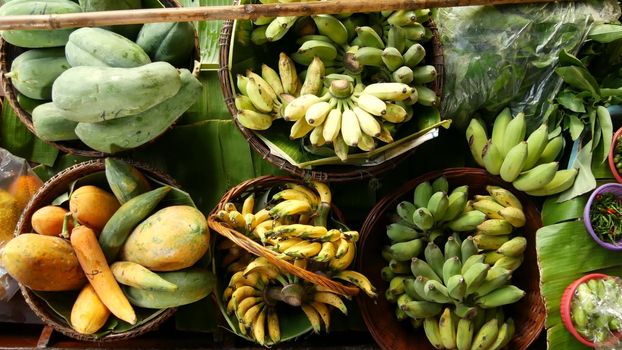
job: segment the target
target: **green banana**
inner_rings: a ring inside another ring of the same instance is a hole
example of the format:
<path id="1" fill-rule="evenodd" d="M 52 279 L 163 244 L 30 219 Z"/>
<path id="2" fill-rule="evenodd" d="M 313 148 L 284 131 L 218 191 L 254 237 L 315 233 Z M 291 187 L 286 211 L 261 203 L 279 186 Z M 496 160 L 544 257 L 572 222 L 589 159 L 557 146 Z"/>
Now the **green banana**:
<path id="1" fill-rule="evenodd" d="M 416 102 L 423 106 L 432 107 L 437 107 L 440 103 L 440 98 L 437 96 L 435 91 L 431 89 L 426 86 L 420 85 L 416 85 L 415 87 L 418 97 Z"/>
<path id="2" fill-rule="evenodd" d="M 264 45 L 264 44 L 268 43 L 268 40 L 266 36 L 266 32 L 268 27 L 268 25 L 263 25 L 261 26 L 257 26 L 252 30 L 250 38 L 253 43 L 254 44 L 258 46 Z"/>
<path id="3" fill-rule="evenodd" d="M 385 65 L 391 72 L 395 71 L 399 68 L 405 63 L 404 58 L 400 52 L 394 47 L 388 46 L 383 50 L 382 55 L 382 60 Z"/>
<path id="4" fill-rule="evenodd" d="M 384 260 L 388 262 L 389 262 L 392 260 L 393 260 L 392 254 L 390 250 L 390 246 L 388 244 L 387 246 L 383 246 L 383 247 L 381 250 L 381 255 Z"/>
<path id="5" fill-rule="evenodd" d="M 419 66 L 412 69 L 412 82 L 417 85 L 426 84 L 430 83 L 436 80 L 437 76 L 436 68 L 432 65 L 426 65 L 424 66 Z"/>
<path id="6" fill-rule="evenodd" d="M 466 133 L 466 138 L 473 158 L 480 166 L 484 167 L 484 163 L 482 157 L 482 152 L 485 146 L 488 139 L 484 123 L 478 119 L 472 118 L 467 128 Z"/>
<path id="7" fill-rule="evenodd" d="M 310 34 L 312 35 L 306 35 L 301 37 L 296 40 L 296 45 L 301 45 L 305 42 L 311 40 L 317 40 L 324 41 L 328 43 L 332 43 L 334 41 L 327 36 L 325 35 Z"/>
<path id="8" fill-rule="evenodd" d="M 427 262 L 432 268 L 438 276 L 443 276 L 443 266 L 445 262 L 445 259 L 441 250 L 434 242 L 429 242 L 426 247 L 424 251 L 424 255 Z"/>
<path id="9" fill-rule="evenodd" d="M 473 210 L 462 214 L 457 218 L 449 223 L 447 227 L 453 231 L 457 232 L 461 232 L 472 231 L 480 224 L 486 220 L 486 215 L 478 210 Z"/>
<path id="10" fill-rule="evenodd" d="M 248 82 L 246 86 L 247 91 L 247 95 L 250 99 L 253 104 L 258 111 L 264 113 L 268 113 L 272 111 L 273 107 L 273 101 L 262 85 L 253 78 L 249 78 Z"/>
<path id="11" fill-rule="evenodd" d="M 415 11 L 409 10 L 397 10 L 390 15 L 386 20 L 388 24 L 399 26 L 406 26 L 416 22 L 417 18 Z"/>
<path id="12" fill-rule="evenodd" d="M 528 148 L 527 153 L 527 158 L 523 166 L 523 170 L 528 170 L 532 168 L 536 165 L 548 142 L 548 128 L 546 124 L 542 124 L 541 126 L 532 133 L 530 135 L 527 139 Z"/>
<path id="13" fill-rule="evenodd" d="M 404 286 L 404 280 L 408 277 L 402 276 L 395 276 L 394 278 L 390 280 L 389 285 L 389 286 L 386 292 L 391 294 L 396 297 L 405 293 Z"/>
<path id="14" fill-rule="evenodd" d="M 434 192 L 433 188 L 430 182 L 425 181 L 416 186 L 414 193 L 414 203 L 417 208 L 426 207 L 428 203 L 430 198 Z"/>
<path id="15" fill-rule="evenodd" d="M 505 207 L 514 207 L 519 209 L 523 209 L 522 205 L 519 199 L 511 192 L 503 188 L 495 186 L 487 186 L 486 189 L 490 194 L 495 201 Z"/>
<path id="16" fill-rule="evenodd" d="M 322 79 L 325 74 L 325 69 L 324 64 L 320 58 L 316 56 L 308 67 L 306 76 L 303 84 L 300 91 L 300 95 L 304 95 L 308 94 L 317 95 L 321 92 L 323 85 Z"/>
<path id="17" fill-rule="evenodd" d="M 504 256 L 496 262 L 494 263 L 493 267 L 501 267 L 506 269 L 512 271 L 516 270 L 522 264 L 523 258 L 524 257 L 510 257 Z"/>
<path id="18" fill-rule="evenodd" d="M 526 125 L 524 113 L 520 113 L 510 121 L 507 126 L 504 134 L 503 143 L 499 145 L 501 145 L 501 151 L 502 155 L 506 156 L 513 147 L 523 141 L 524 141 L 526 132 Z"/>
<path id="19" fill-rule="evenodd" d="M 362 26 L 356 28 L 357 37 L 355 40 L 354 44 L 365 47 L 371 47 L 380 49 L 384 49 L 385 47 L 384 43 L 382 39 L 375 30 L 368 26 Z"/>
<path id="20" fill-rule="evenodd" d="M 497 253 L 502 254 L 509 257 L 518 257 L 522 256 L 522 255 L 525 250 L 527 245 L 527 241 L 525 237 L 518 236 L 510 240 L 497 249 Z"/>
<path id="21" fill-rule="evenodd" d="M 423 296 L 422 296 L 417 292 L 417 288 L 415 288 L 416 279 L 412 278 L 408 278 L 404 280 L 404 288 L 406 295 L 408 295 L 411 299 L 411 301 L 417 300 L 421 301 L 425 300 Z"/>
<path id="22" fill-rule="evenodd" d="M 246 128 L 253 130 L 265 130 L 269 129 L 272 123 L 272 116 L 262 113 L 256 112 L 252 110 L 241 110 L 237 112 L 236 118 L 239 123 Z"/>
<path id="23" fill-rule="evenodd" d="M 474 238 L 475 243 L 478 248 L 484 250 L 496 250 L 500 248 L 503 244 L 510 240 L 508 235 L 496 235 L 496 236 L 480 234 L 476 234 L 473 238 Z"/>
<path id="24" fill-rule="evenodd" d="M 474 324 L 472 320 L 464 318 L 461 318 L 458 323 L 457 327 L 456 340 L 456 348 L 459 350 L 470 350 L 473 339 L 474 333 Z"/>
<path id="25" fill-rule="evenodd" d="M 517 144 L 510 149 L 504 158 L 503 163 L 500 169 L 500 174 L 501 178 L 505 181 L 510 182 L 514 181 L 520 174 L 522 170 L 527 159 L 527 155 L 528 147 L 527 142 L 523 141 Z"/>
<path id="26" fill-rule="evenodd" d="M 479 287 L 473 294 L 477 297 L 484 296 L 501 287 L 509 282 L 511 278 L 511 271 L 500 267 L 494 267 L 494 266 L 489 269 L 485 279 L 483 283 Z"/>
<path id="27" fill-rule="evenodd" d="M 414 224 L 413 221 L 413 215 L 416 209 L 417 209 L 413 203 L 407 201 L 403 201 L 398 204 L 396 208 L 398 216 L 403 220 L 409 223 Z"/>
<path id="28" fill-rule="evenodd" d="M 417 256 L 422 252 L 423 248 L 423 240 L 419 238 L 409 241 L 396 243 L 390 246 L 391 252 L 394 259 L 398 261 L 407 261 Z"/>
<path id="29" fill-rule="evenodd" d="M 511 111 L 507 106 L 499 113 L 494 122 L 493 126 L 491 139 L 493 144 L 498 145 L 503 145 L 505 133 L 507 126 L 512 119 Z M 500 147 L 497 147 L 500 152 L 502 157 L 506 155 L 501 152 Z"/>
<path id="30" fill-rule="evenodd" d="M 424 332 L 428 340 L 432 345 L 436 349 L 443 349 L 443 345 L 441 339 L 439 328 L 439 323 L 435 317 L 429 317 L 424 320 L 423 324 Z"/>
<path id="31" fill-rule="evenodd" d="M 404 60 L 404 64 L 412 68 L 416 66 L 425 58 L 426 52 L 424 47 L 420 43 L 415 43 L 409 47 L 403 55 Z"/>
<path id="32" fill-rule="evenodd" d="M 407 66 L 403 66 L 401 67 L 400 67 L 392 73 L 392 80 L 395 82 L 410 84 L 414 79 L 414 70 Z"/>
<path id="33" fill-rule="evenodd" d="M 524 192 L 533 191 L 543 188 L 547 184 L 553 180 L 559 165 L 558 161 L 549 163 L 541 164 L 522 174 L 512 183 L 516 189 Z"/>
<path id="34" fill-rule="evenodd" d="M 235 100 L 235 105 L 237 110 L 241 110 L 245 109 L 250 110 L 257 112 L 256 108 L 255 107 L 249 97 L 241 94 L 237 94 Z"/>
<path id="35" fill-rule="evenodd" d="M 499 175 L 501 171 L 502 166 L 504 162 L 504 158 L 498 148 L 493 142 L 494 141 L 490 140 L 486 142 L 486 143 L 482 151 L 482 161 L 486 171 L 493 175 Z"/>
<path id="36" fill-rule="evenodd" d="M 485 258 L 484 255 L 480 254 L 475 254 L 477 255 L 473 255 L 468 258 L 462 263 L 462 267 L 460 273 L 463 274 L 475 264 L 478 263 L 483 263 Z"/>
<path id="37" fill-rule="evenodd" d="M 237 85 L 239 91 L 244 95 L 247 95 L 247 91 L 246 89 L 248 82 L 248 78 L 245 76 L 241 74 L 237 74 L 236 77 L 236 87 Z"/>
<path id="38" fill-rule="evenodd" d="M 452 257 L 456 257 L 460 258 L 461 256 L 461 241 L 460 243 L 453 237 L 448 237 L 447 241 L 444 248 L 444 252 L 445 258 L 446 260 L 452 258 Z"/>
<path id="39" fill-rule="evenodd" d="M 371 66 L 380 67 L 383 65 L 382 54 L 383 50 L 379 48 L 373 47 L 360 47 L 354 55 L 354 59 L 362 66 Z"/>
<path id="40" fill-rule="evenodd" d="M 572 187 L 577 176 L 579 170 L 573 168 L 573 169 L 562 170 L 558 170 L 552 180 L 548 183 L 542 187 L 536 190 L 530 191 L 525 192 L 532 196 L 549 196 L 563 192 Z"/>
<path id="41" fill-rule="evenodd" d="M 278 73 L 273 69 L 265 64 L 262 64 L 261 69 L 261 76 L 269 85 L 277 96 L 279 96 L 284 93 L 283 87 Z"/>
<path id="42" fill-rule="evenodd" d="M 410 227 L 397 223 L 393 223 L 387 226 L 387 236 L 394 242 L 402 242 L 409 241 L 413 239 L 418 238 L 422 236 L 422 234 Z"/>
<path id="43" fill-rule="evenodd" d="M 474 338 L 470 350 L 487 350 L 495 341 L 499 332 L 498 321 L 496 318 L 494 318 L 484 324 L 479 330 Z"/>
<path id="44" fill-rule="evenodd" d="M 448 197 L 448 206 L 446 211 L 441 221 L 444 222 L 448 222 L 453 220 L 457 218 L 464 210 L 468 199 L 466 194 L 463 192 L 454 190 Z"/>
<path id="45" fill-rule="evenodd" d="M 511 304 L 516 302 L 522 298 L 526 293 L 522 290 L 515 286 L 511 285 L 507 285 L 497 289 L 483 296 L 476 298 L 475 301 L 480 307 L 485 308 L 492 308 L 505 305 Z"/>
<path id="46" fill-rule="evenodd" d="M 467 287 L 466 295 L 470 295 L 474 293 L 485 280 L 489 269 L 490 269 L 490 265 L 485 264 L 481 263 L 475 263 L 468 269 L 463 274 Z"/>
<path id="47" fill-rule="evenodd" d="M 386 266 L 381 269 L 381 277 L 384 281 L 388 282 L 392 280 L 396 275 L 390 267 L 391 266 Z"/>
<path id="48" fill-rule="evenodd" d="M 526 223 L 526 218 L 524 212 L 520 209 L 513 207 L 508 207 L 501 209 L 498 213 L 501 217 L 507 221 L 513 226 L 517 228 L 523 227 Z"/>
<path id="49" fill-rule="evenodd" d="M 441 221 L 445 214 L 447 210 L 449 204 L 447 194 L 444 192 L 438 191 L 433 194 L 428 202 L 426 207 L 432 215 L 435 221 Z"/>
<path id="50" fill-rule="evenodd" d="M 502 205 L 493 200 L 487 199 L 477 201 L 473 202 L 473 208 L 482 212 L 492 219 L 500 219 L 504 218 L 499 214 L 500 209 L 501 210 L 505 208 Z"/>
<path id="51" fill-rule="evenodd" d="M 433 191 L 436 192 L 442 192 L 446 194 L 449 193 L 449 184 L 447 179 L 443 176 L 441 176 L 433 181 L 432 183 Z"/>
<path id="52" fill-rule="evenodd" d="M 514 321 L 510 318 L 500 327 L 498 333 L 497 338 L 494 343 L 490 346 L 489 350 L 498 350 L 502 349 L 508 345 L 514 335 L 515 329 Z"/>
<path id="53" fill-rule="evenodd" d="M 461 246 L 461 261 L 465 261 L 472 256 L 477 254 L 478 253 L 478 249 L 476 245 L 472 236 L 469 236 L 463 240 Z"/>
<path id="54" fill-rule="evenodd" d="M 319 33 L 326 36 L 339 45 L 345 45 L 348 41 L 348 31 L 346 27 L 340 20 L 335 17 L 331 15 L 323 14 L 311 16 L 316 25 L 317 29 Z"/>
<path id="55" fill-rule="evenodd" d="M 410 265 L 408 262 L 398 261 L 392 258 L 389 262 L 389 267 L 393 273 L 398 274 L 406 274 L 410 273 Z"/>
<path id="56" fill-rule="evenodd" d="M 442 306 L 441 304 L 425 301 L 419 301 L 415 300 L 407 303 L 402 306 L 402 310 L 411 318 L 424 318 L 433 317 L 439 314 L 442 310 Z"/>
<path id="57" fill-rule="evenodd" d="M 412 274 L 416 277 L 424 277 L 431 280 L 435 280 L 439 282 L 442 282 L 440 277 L 435 273 L 431 266 L 421 259 L 413 258 L 411 262 L 411 270 Z"/>
<path id="58" fill-rule="evenodd" d="M 444 348 L 451 349 L 456 349 L 456 330 L 457 324 L 454 324 L 451 313 L 451 309 L 446 307 L 440 317 L 439 322 L 439 330 L 440 338 Z"/>
<path id="59" fill-rule="evenodd" d="M 395 47 L 401 54 L 405 50 L 406 42 L 406 35 L 405 31 L 401 26 L 391 25 L 388 31 L 386 39 L 387 43 L 389 47 Z"/>
<path id="60" fill-rule="evenodd" d="M 478 234 L 491 235 L 495 236 L 500 235 L 506 235 L 510 234 L 513 230 L 513 226 L 509 222 L 504 219 L 489 219 L 477 226 L 477 230 Z"/>
<path id="61" fill-rule="evenodd" d="M 415 210 L 412 219 L 416 227 L 423 231 L 428 231 L 433 227 L 435 222 L 432 214 L 426 207 L 422 207 Z"/>
<path id="62" fill-rule="evenodd" d="M 271 42 L 279 40 L 285 35 L 294 24 L 298 18 L 297 16 L 284 16 L 282 17 L 277 17 L 268 24 L 265 33 L 267 40 Z"/>
<path id="63" fill-rule="evenodd" d="M 421 41 L 424 37 L 426 35 L 426 31 L 424 26 L 420 23 L 415 22 L 407 26 L 403 26 L 401 27 L 404 31 L 406 39 L 411 41 L 414 42 Z"/>
<path id="64" fill-rule="evenodd" d="M 456 275 L 460 275 L 462 267 L 462 263 L 458 257 L 452 257 L 454 258 L 447 259 L 443 265 L 442 274 L 443 280 L 445 284 L 449 285 L 449 280 Z"/>
<path id="65" fill-rule="evenodd" d="M 308 55 L 311 57 L 317 56 L 324 61 L 331 61 L 336 59 L 337 55 L 337 49 L 334 44 L 318 40 L 310 40 L 303 43 L 299 48 L 297 52 L 304 55 Z"/>
<path id="66" fill-rule="evenodd" d="M 428 301 L 435 302 L 440 304 L 451 303 L 452 301 L 450 297 L 446 287 L 440 282 L 433 280 L 428 280 L 424 286 L 424 293 L 423 297 Z"/>
<path id="67" fill-rule="evenodd" d="M 564 147 L 564 138 L 560 135 L 548 141 L 548 142 L 541 154 L 536 164 L 540 164 L 549 163 L 555 161 L 561 153 Z"/>
<path id="68" fill-rule="evenodd" d="M 447 289 L 450 297 L 456 301 L 462 302 L 466 294 L 466 290 L 467 286 L 463 276 L 461 275 L 455 275 L 450 277 L 447 283 Z"/>
<path id="69" fill-rule="evenodd" d="M 484 252 L 485 260 L 484 258 L 484 263 L 491 265 L 495 264 L 497 261 L 504 257 L 504 255 L 502 254 L 500 254 L 495 251 L 489 251 L 485 253 Z"/>

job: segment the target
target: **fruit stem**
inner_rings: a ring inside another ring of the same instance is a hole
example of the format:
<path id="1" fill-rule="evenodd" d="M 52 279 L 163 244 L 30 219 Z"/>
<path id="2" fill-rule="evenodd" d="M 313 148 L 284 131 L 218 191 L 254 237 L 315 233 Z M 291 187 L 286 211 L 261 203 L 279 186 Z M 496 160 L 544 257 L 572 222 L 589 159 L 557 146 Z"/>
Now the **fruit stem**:
<path id="1" fill-rule="evenodd" d="M 72 214 L 73 213 L 69 212 L 64 215 L 62 230 L 61 233 L 61 237 L 67 239 L 69 239 L 69 221 L 71 217 L 72 219 Z"/>

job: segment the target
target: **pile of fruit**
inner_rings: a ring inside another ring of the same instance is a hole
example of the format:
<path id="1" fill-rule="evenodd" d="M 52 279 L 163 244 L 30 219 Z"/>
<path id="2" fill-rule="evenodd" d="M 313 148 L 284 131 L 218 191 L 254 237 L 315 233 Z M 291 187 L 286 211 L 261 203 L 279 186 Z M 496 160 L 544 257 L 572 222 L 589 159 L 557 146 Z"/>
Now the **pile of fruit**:
<path id="1" fill-rule="evenodd" d="M 587 340 L 599 345 L 604 345 L 618 332 L 622 329 L 622 318 L 619 311 L 622 306 L 622 301 L 621 286 L 619 278 L 611 277 L 604 277 L 606 278 L 591 279 L 586 282 L 581 283 L 576 289 L 571 301 L 571 308 L 570 312 L 572 323 L 579 334 Z"/>
<path id="2" fill-rule="evenodd" d="M 110 314 L 132 325 L 139 321 L 134 308 L 161 309 L 187 304 L 202 299 L 211 292 L 214 281 L 212 273 L 197 264 L 209 248 L 209 234 L 205 217 L 193 206 L 167 198 L 167 194 L 177 190 L 168 186 L 151 187 L 158 183 L 150 182 L 135 168 L 120 160 L 106 159 L 105 174 L 109 189 L 103 185 L 79 184 L 68 194 L 68 203 L 42 206 L 31 217 L 32 233 L 23 233 L 9 242 L 4 248 L 1 261 L 8 273 L 20 283 L 35 291 L 63 292 L 81 290 L 71 309 L 70 324 L 78 333 L 92 334 L 100 330 L 107 322 Z"/>
<path id="3" fill-rule="evenodd" d="M 313 181 L 310 187 L 294 183 L 286 183 L 263 192 L 259 191 L 248 194 L 241 203 L 241 210 L 233 203 L 226 203 L 215 217 L 223 223 L 277 253 L 277 257 L 300 268 L 354 284 L 370 296 L 375 296 L 375 289 L 364 275 L 348 269 L 355 257 L 358 232 L 331 228 L 328 219 L 330 212 L 331 194 L 327 185 Z M 246 335 L 260 344 L 274 344 L 280 341 L 279 313 L 292 312 L 292 308 L 301 308 L 316 332 L 320 332 L 322 322 L 327 330 L 330 325 L 330 306 L 335 307 L 345 314 L 347 309 L 338 292 L 314 284 L 282 271 L 263 257 L 255 257 L 230 241 L 226 239 L 217 245 L 220 266 L 230 277 L 222 296 L 227 314 L 236 318 L 240 334 Z M 269 334 L 269 339 L 265 337 L 266 326 Z M 267 198 L 263 203 L 255 198 Z"/>
<path id="4" fill-rule="evenodd" d="M 391 143 L 400 124 L 407 122 L 415 116 L 418 106 L 437 107 L 440 101 L 435 92 L 426 86 L 436 80 L 437 72 L 434 66 L 425 64 L 426 50 L 422 45 L 432 39 L 432 31 L 423 24 L 430 22 L 429 10 L 398 10 L 366 15 L 359 14 L 319 15 L 307 17 L 258 18 L 250 36 L 256 46 L 282 39 L 292 27 L 298 49 L 289 55 L 280 52 L 277 70 L 262 63 L 260 75 L 248 69 L 245 75 L 237 74 L 237 87 L 240 93 L 236 96 L 237 119 L 244 127 L 254 130 L 267 130 L 277 118 L 292 122 L 289 136 L 293 140 L 308 136 L 309 145 L 316 148 L 332 144 L 332 151 L 342 160 L 347 159 L 350 146 L 367 152 L 377 148 L 377 141 Z"/>
<path id="5" fill-rule="evenodd" d="M 153 140 L 169 128 L 196 100 L 203 86 L 189 70 L 175 68 L 189 65 L 194 47 L 194 29 L 190 23 L 157 23 L 135 26 L 117 26 L 105 28 L 89 28 L 27 31 L 15 30 L 1 32 L 3 39 L 13 45 L 29 49 L 14 59 L 7 75 L 18 92 L 18 102 L 26 112 L 31 113 L 35 132 L 42 139 L 48 141 L 63 141 L 80 140 L 89 147 L 100 152 L 113 153 L 134 148 Z M 49 14 L 140 8 L 140 0 L 124 1 L 81 0 L 79 5 L 69 0 L 42 1 L 38 0 L 12 1 L 0 8 L 0 15 Z"/>
<path id="6" fill-rule="evenodd" d="M 491 138 L 489 139 L 486 131 L 485 124 L 480 120 L 473 117 L 466 131 L 466 137 L 473 157 L 478 164 L 483 167 L 492 175 L 500 175 L 503 180 L 510 182 L 517 189 L 533 196 L 548 196 L 560 193 L 571 188 L 578 173 L 577 169 L 558 170 L 559 164 L 557 160 L 562 151 L 564 143 L 563 137 L 559 135 L 549 138 L 550 135 L 547 126 L 543 124 L 526 138 L 526 125 L 524 113 L 520 113 L 513 118 L 509 109 L 505 108 L 496 118 L 493 126 Z"/>
<path id="7" fill-rule="evenodd" d="M 620 175 L 621 173 L 622 175 L 622 137 L 618 137 L 618 139 L 614 140 L 615 144 L 615 146 L 613 150 L 614 155 L 613 159 L 615 167 Z"/>
<path id="8" fill-rule="evenodd" d="M 487 186 L 488 195 L 476 195 L 469 200 L 468 186 L 455 187 L 450 193 L 448 182 L 443 176 L 431 182 L 423 182 L 414 189 L 414 202 L 404 201 L 398 204 L 396 219 L 387 228 L 387 234 L 392 244 L 383 248 L 382 255 L 389 265 L 381 270 L 382 279 L 390 283 L 384 295 L 388 301 L 397 304 L 396 317 L 401 320 L 409 319 L 415 328 L 423 327 L 428 340 L 436 349 L 501 349 L 509 343 L 514 333 L 514 324 L 511 318 L 505 318 L 501 307 L 518 301 L 525 295 L 524 291 L 511 284 L 512 273 L 521 265 L 527 242 L 524 237 L 515 235 L 515 229 L 525 225 L 525 218 L 520 201 L 510 192 L 500 187 Z"/>

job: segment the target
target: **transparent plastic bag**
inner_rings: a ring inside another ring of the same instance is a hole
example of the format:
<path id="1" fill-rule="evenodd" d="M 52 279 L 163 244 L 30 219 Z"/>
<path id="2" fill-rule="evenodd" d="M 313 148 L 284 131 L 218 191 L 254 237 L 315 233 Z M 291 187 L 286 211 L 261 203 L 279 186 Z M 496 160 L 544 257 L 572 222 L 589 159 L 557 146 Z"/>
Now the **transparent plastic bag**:
<path id="1" fill-rule="evenodd" d="M 608 277 L 603 279 L 592 279 L 579 285 L 571 302 L 571 316 L 573 324 L 578 333 L 586 339 L 594 343 L 596 349 L 605 350 L 622 350 L 622 332 L 622 280 L 617 277 Z"/>
<path id="2" fill-rule="evenodd" d="M 38 189 L 42 185 L 42 181 L 33 173 L 28 163 L 23 159 L 13 155 L 4 149 L 0 148 L 0 256 L 4 246 L 9 240 L 13 238 L 13 233 L 20 215 L 26 205 L 32 196 Z M 0 300 L 8 300 L 14 295 L 17 290 L 17 283 L 11 279 L 4 269 L 0 259 Z"/>
<path id="3" fill-rule="evenodd" d="M 434 14 L 443 45 L 445 64 L 444 94 L 441 112 L 444 117 L 452 119 L 457 127 L 465 128 L 472 116 L 477 112 L 494 117 L 505 106 L 510 105 L 514 113 L 525 112 L 531 127 L 539 125 L 547 108 L 546 101 L 555 96 L 561 85 L 561 81 L 554 72 L 559 54 L 563 49 L 575 55 L 583 42 L 593 22 L 609 22 L 620 17 L 620 8 L 615 0 L 600 1 L 498 6 L 475 6 L 440 9 Z"/>

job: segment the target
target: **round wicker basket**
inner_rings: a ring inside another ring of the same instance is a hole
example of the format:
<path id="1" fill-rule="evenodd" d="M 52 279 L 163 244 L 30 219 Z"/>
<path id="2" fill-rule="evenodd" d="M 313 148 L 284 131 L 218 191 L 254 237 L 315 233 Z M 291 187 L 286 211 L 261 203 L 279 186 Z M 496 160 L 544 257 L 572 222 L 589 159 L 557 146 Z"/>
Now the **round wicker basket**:
<path id="1" fill-rule="evenodd" d="M 361 232 L 360 254 L 357 258 L 357 270 L 369 277 L 370 281 L 378 288 L 378 294 L 382 296 L 388 286 L 381 278 L 380 269 L 386 265 L 380 253 L 380 248 L 389 242 L 386 232 L 386 226 L 391 222 L 387 212 L 394 211 L 397 204 L 404 200 L 412 201 L 412 194 L 416 186 L 420 183 L 445 176 L 451 187 L 469 185 L 469 194 L 484 194 L 486 185 L 500 186 L 510 190 L 521 200 L 527 221 L 523 233 L 529 243 L 524 255 L 524 262 L 513 275 L 513 283 L 527 293 L 518 303 L 509 306 L 509 311 L 516 324 L 516 332 L 507 349 L 524 350 L 536 339 L 543 329 L 546 313 L 545 307 L 540 294 L 539 277 L 535 244 L 535 233 L 542 225 L 537 207 L 523 195 L 514 190 L 512 186 L 504 182 L 498 177 L 490 175 L 483 169 L 467 168 L 454 168 L 441 171 L 428 173 L 408 182 L 378 202 L 372 210 L 363 225 Z M 380 347 L 386 350 L 433 349 L 422 330 L 414 330 L 409 322 L 399 322 L 394 314 L 394 305 L 390 304 L 383 296 L 374 300 L 367 298 L 357 298 L 365 322 L 371 334 Z"/>
<path id="2" fill-rule="evenodd" d="M 395 168 L 399 163 L 410 155 L 414 150 L 414 148 L 394 158 L 374 166 L 359 166 L 347 165 L 323 166 L 312 169 L 304 169 L 294 166 L 288 161 L 273 154 L 268 147 L 253 131 L 242 126 L 234 116 L 238 113 L 235 103 L 235 89 L 230 72 L 229 59 L 231 54 L 234 21 L 224 21 L 220 36 L 219 73 L 221 87 L 226 105 L 236 124 L 251 147 L 270 163 L 274 166 L 285 171 L 290 174 L 309 180 L 313 180 L 325 182 L 349 182 L 371 178 Z M 437 96 L 442 96 L 444 69 L 444 56 L 439 34 L 435 25 L 432 22 L 429 26 L 433 33 L 432 45 L 427 50 L 432 53 L 426 57 L 427 63 L 435 66 L 438 74 L 436 80 L 431 84 L 431 88 L 436 92 Z M 234 5 L 240 4 L 240 0 L 234 0 Z"/>
<path id="3" fill-rule="evenodd" d="M 125 332 L 111 333 L 102 337 L 98 337 L 78 333 L 51 310 L 45 301 L 40 298 L 28 288 L 20 283 L 19 287 L 25 300 L 34 313 L 45 323 L 57 331 L 67 336 L 78 340 L 102 342 L 123 340 L 135 337 L 149 331 L 157 329 L 161 324 L 175 313 L 175 308 L 163 309 L 159 314 L 143 324 Z M 58 173 L 44 184 L 31 199 L 22 213 L 15 230 L 15 235 L 32 232 L 31 219 L 36 210 L 51 203 L 56 198 L 67 190 L 71 183 L 85 176 L 104 171 L 105 167 L 103 159 L 80 163 Z M 140 164 L 130 163 L 140 170 L 143 174 L 175 187 L 179 187 L 175 181 L 169 176 L 155 169 Z"/>
<path id="4" fill-rule="evenodd" d="M 22 108 L 17 100 L 18 92 L 14 87 L 10 79 L 1 79 L 2 83 L 2 88 L 8 100 L 10 105 L 22 123 L 27 127 L 29 131 L 36 135 L 31 115 Z M 105 157 L 106 153 L 93 150 L 83 143 L 78 140 L 72 141 L 56 141 L 58 142 L 44 141 L 63 152 L 76 155 L 94 158 Z M 3 75 L 10 71 L 12 62 L 17 56 L 26 51 L 26 49 L 12 45 L 0 38 L 0 73 Z M 198 35 L 195 29 L 195 48 L 192 60 L 188 64 L 187 68 L 193 71 L 195 68 L 195 61 L 200 61 L 200 52 L 198 40 Z M 159 0 L 166 7 L 183 7 L 177 0 Z"/>
<path id="5" fill-rule="evenodd" d="M 234 187 L 223 196 L 217 206 L 210 214 L 208 221 L 210 228 L 232 241 L 247 251 L 257 256 L 262 256 L 282 270 L 297 276 L 307 281 L 324 287 L 330 289 L 339 294 L 349 296 L 356 295 L 360 289 L 356 287 L 347 286 L 326 277 L 298 267 L 291 263 L 277 258 L 278 254 L 273 251 L 268 249 L 239 232 L 224 225 L 216 219 L 215 213 L 224 208 L 225 203 L 230 202 L 235 202 L 242 194 L 263 189 L 267 189 L 276 185 L 288 182 L 293 182 L 303 184 L 302 180 L 287 177 L 265 176 L 248 180 Z M 331 209 L 332 215 L 339 221 L 344 222 L 343 216 L 339 210 L 333 205 Z"/>

